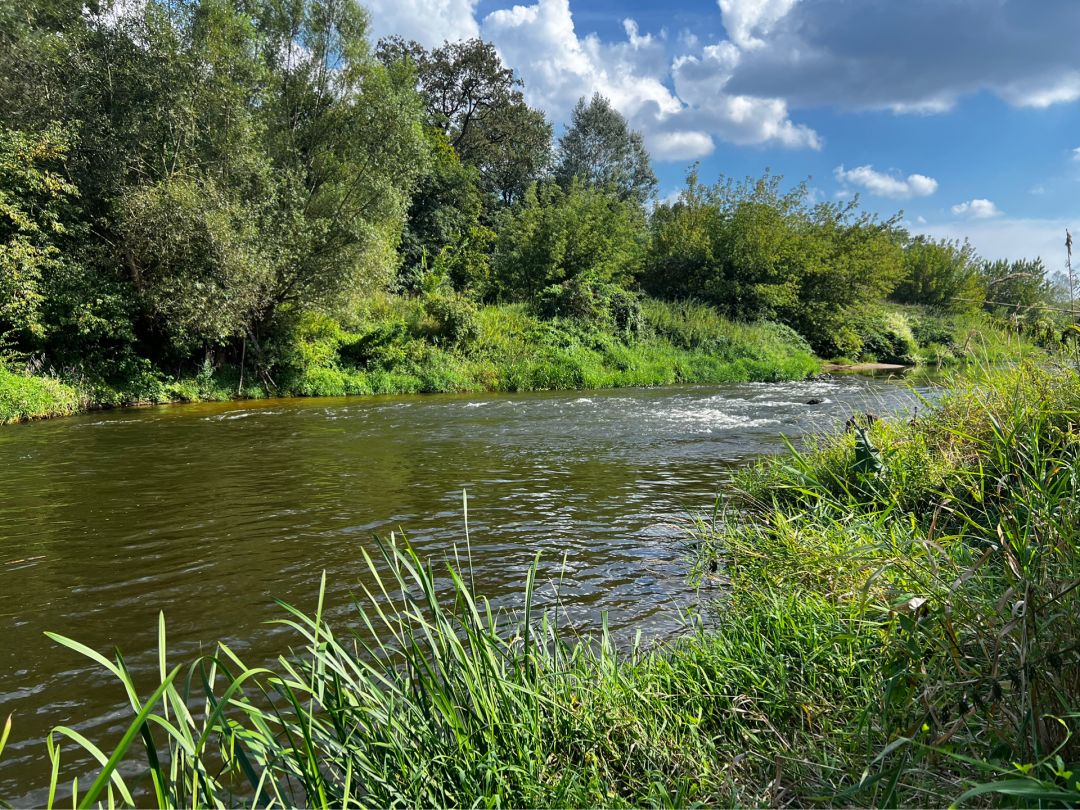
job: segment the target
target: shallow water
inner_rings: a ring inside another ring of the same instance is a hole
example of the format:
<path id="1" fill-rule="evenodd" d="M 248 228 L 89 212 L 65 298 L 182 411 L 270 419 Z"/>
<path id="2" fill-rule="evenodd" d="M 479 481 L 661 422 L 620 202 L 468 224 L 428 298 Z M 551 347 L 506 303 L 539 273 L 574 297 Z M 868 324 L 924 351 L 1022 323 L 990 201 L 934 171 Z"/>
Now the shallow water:
<path id="1" fill-rule="evenodd" d="M 0 429 L 0 722 L 14 712 L 13 734 L 0 765 L 0 800 L 21 804 L 41 803 L 48 774 L 43 738 L 56 724 L 69 724 L 110 749 L 125 725 L 124 696 L 107 674 L 43 637 L 44 629 L 70 636 L 104 652 L 119 645 L 141 684 L 153 678 L 158 610 L 165 612 L 174 664 L 223 638 L 252 663 L 284 649 L 292 640 L 266 621 L 281 616 L 273 597 L 312 609 L 321 572 L 327 571 L 330 611 L 342 617 L 365 572 L 360 549 L 374 550 L 373 536 L 401 528 L 424 557 L 446 560 L 463 540 L 462 490 L 468 490 L 470 532 L 478 591 L 513 606 L 535 551 L 542 551 L 543 597 L 550 603 L 556 588 L 572 622 L 589 629 L 609 610 L 611 626 L 657 636 L 678 629 L 680 609 L 694 605 L 683 545 L 688 513 L 709 510 L 736 465 L 783 447 L 783 437 L 831 427 L 854 411 L 884 412 L 915 403 L 913 391 L 892 379 L 853 376 L 830 381 L 516 395 L 454 395 L 357 399 L 276 400 L 125 410 Z"/>

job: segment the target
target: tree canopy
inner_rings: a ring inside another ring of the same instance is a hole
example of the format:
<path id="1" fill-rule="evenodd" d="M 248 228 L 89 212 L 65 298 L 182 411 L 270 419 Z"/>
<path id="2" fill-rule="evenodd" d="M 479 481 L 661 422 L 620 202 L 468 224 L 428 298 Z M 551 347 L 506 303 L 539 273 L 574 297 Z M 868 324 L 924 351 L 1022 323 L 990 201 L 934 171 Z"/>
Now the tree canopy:
<path id="1" fill-rule="evenodd" d="M 418 43 L 395 36 L 381 39 L 376 53 L 386 65 L 404 64 L 415 73 L 417 86 L 424 99 L 429 122 L 441 130 L 463 164 L 477 168 L 482 189 L 507 204 L 521 198 L 530 183 L 542 177 L 550 161 L 552 129 L 542 112 L 527 106 L 522 91 L 522 83 L 509 68 L 503 65 L 493 45 L 480 39 L 450 42 L 429 51 Z"/>
<path id="2" fill-rule="evenodd" d="M 631 130 L 625 118 L 601 94 L 595 94 L 588 103 L 582 96 L 573 111 L 570 125 L 559 141 L 555 178 L 565 189 L 576 179 L 589 185 L 612 189 L 622 199 L 635 201 L 641 205 L 655 194 L 658 183 L 640 132 Z"/>

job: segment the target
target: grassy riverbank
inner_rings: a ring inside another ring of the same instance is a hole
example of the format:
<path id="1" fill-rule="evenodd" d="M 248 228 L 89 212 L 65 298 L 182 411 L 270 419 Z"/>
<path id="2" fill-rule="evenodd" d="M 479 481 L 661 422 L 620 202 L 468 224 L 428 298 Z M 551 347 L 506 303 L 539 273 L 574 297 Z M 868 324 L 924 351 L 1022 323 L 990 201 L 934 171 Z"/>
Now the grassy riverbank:
<path id="1" fill-rule="evenodd" d="M 143 790 L 143 804 L 251 803 L 253 793 L 280 804 L 614 806 L 649 804 L 945 806 L 952 802 L 1075 805 L 1080 799 L 1075 731 L 1080 715 L 1080 512 L 1074 506 L 1080 479 L 1080 376 L 1069 368 L 1025 366 L 970 374 L 942 402 L 912 417 L 880 421 L 829 437 L 743 473 L 741 495 L 696 531 L 696 569 L 714 603 L 680 640 L 656 646 L 619 648 L 607 635 L 583 645 L 531 609 L 534 575 L 525 578 L 522 615 L 496 615 L 472 588 L 470 574 L 428 569 L 403 541 L 385 543 L 371 567 L 377 583 L 345 626 L 314 616 L 287 610 L 296 649 L 268 670 L 248 668 L 224 646 L 188 673 L 170 668 L 164 626 L 161 632 L 161 685 L 131 682 L 119 658 L 116 664 L 64 641 L 111 670 L 129 693 L 135 718 L 98 780 L 78 786 L 83 803 Z M 55 747 L 58 784 L 71 784 Z M 140 769 L 113 770 L 120 761 L 144 763 Z"/>
<path id="2" fill-rule="evenodd" d="M 383 295 L 367 299 L 346 317 L 304 316 L 286 334 L 288 338 L 262 348 L 275 359 L 269 368 L 250 357 L 243 367 L 209 355 L 202 366 L 170 374 L 145 362 L 128 364 L 106 375 L 85 370 L 50 377 L 0 370 L 0 424 L 71 414 L 81 411 L 122 405 L 291 396 L 325 396 L 482 391 L 505 392 L 803 379 L 822 368 L 806 341 L 790 328 L 772 322 L 742 323 L 731 321 L 704 304 L 643 299 L 626 322 L 587 322 L 571 318 L 542 318 L 524 303 L 476 307 L 460 297 L 410 297 Z M 859 360 L 942 367 L 961 365 L 976 357 L 998 362 L 1015 359 L 1033 348 L 985 314 L 937 314 L 917 307 L 893 307 L 869 312 L 859 321 L 864 353 L 841 361 Z"/>

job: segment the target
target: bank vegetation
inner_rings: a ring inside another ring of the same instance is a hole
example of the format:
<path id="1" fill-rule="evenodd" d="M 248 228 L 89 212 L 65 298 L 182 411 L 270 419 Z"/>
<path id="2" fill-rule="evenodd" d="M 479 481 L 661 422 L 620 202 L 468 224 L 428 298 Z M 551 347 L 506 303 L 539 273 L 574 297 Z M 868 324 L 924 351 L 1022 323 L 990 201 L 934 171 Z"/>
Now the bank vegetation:
<path id="1" fill-rule="evenodd" d="M 656 177 L 640 136 L 604 97 L 582 98 L 557 143 L 544 113 L 527 105 L 520 80 L 487 41 L 471 40 L 429 49 L 394 36 L 372 44 L 366 14 L 357 3 L 321 0 L 286 3 L 217 0 L 62 3 L 33 0 L 0 10 L 0 175 L 0 423 L 125 404 L 247 397 L 464 390 L 502 390 L 793 378 L 814 370 L 810 357 L 943 364 L 966 358 L 979 337 L 1001 329 L 1051 343 L 1064 325 L 1052 307 L 1067 297 L 1038 260 L 1005 263 L 980 260 L 968 246 L 909 234 L 898 215 L 884 220 L 862 211 L 857 201 L 820 202 L 805 183 L 792 186 L 776 176 L 707 182 L 693 168 L 677 197 L 658 201 Z"/>

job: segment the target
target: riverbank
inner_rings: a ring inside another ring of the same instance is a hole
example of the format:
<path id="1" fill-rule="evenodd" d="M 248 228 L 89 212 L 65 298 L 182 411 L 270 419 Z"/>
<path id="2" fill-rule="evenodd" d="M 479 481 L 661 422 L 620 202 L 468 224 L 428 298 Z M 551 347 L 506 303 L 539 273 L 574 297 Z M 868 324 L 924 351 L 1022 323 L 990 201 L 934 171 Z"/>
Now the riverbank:
<path id="1" fill-rule="evenodd" d="M 113 776 L 115 796 L 141 788 L 163 805 L 229 803 L 238 784 L 282 803 L 450 806 L 485 801 L 517 806 L 839 804 L 944 806 L 991 783 L 1025 803 L 1075 804 L 1080 795 L 1074 777 L 1080 634 L 1080 523 L 1074 501 L 1080 477 L 1080 378 L 1069 369 L 1026 366 L 956 381 L 954 393 L 910 418 L 870 421 L 743 473 L 737 508 L 698 525 L 695 568 L 717 604 L 671 644 L 620 649 L 607 634 L 590 645 L 531 610 L 537 577 L 530 573 L 517 619 L 494 612 L 473 592 L 468 566 L 457 575 L 429 569 L 403 540 L 386 542 L 370 566 L 374 582 L 356 617 L 328 622 L 323 598 L 312 616 L 288 612 L 297 650 L 269 670 L 248 670 L 228 649 L 219 649 L 214 701 L 189 716 L 201 681 L 161 666 L 163 686 L 129 685 L 140 711 L 115 759 L 144 760 L 143 777 Z M 146 718 L 155 730 L 153 755 L 145 756 L 136 737 Z M 80 790 L 84 801 L 102 799 L 108 776 Z M 177 771 L 160 768 L 167 748 Z M 222 755 L 226 771 L 203 769 Z M 276 711 L 267 713 L 264 693 L 275 696 Z M 181 712 L 185 723 L 172 723 L 165 712 Z M 356 638 L 349 626 L 369 628 Z"/>
<path id="2" fill-rule="evenodd" d="M 104 375 L 91 369 L 49 373 L 16 373 L 0 368 L 0 425 L 118 406 L 264 398 L 270 396 L 357 396 L 385 394 L 575 390 L 696 383 L 711 384 L 797 380 L 830 368 L 844 368 L 860 361 L 906 366 L 951 367 L 977 359 L 983 362 L 1013 361 L 1033 348 L 984 314 L 941 315 L 913 307 L 895 307 L 862 320 L 866 353 L 859 358 L 838 358 L 833 366 L 823 366 L 802 337 L 781 323 L 735 323 L 704 304 L 643 299 L 627 322 L 598 324 L 569 318 L 542 318 L 525 305 L 493 305 L 476 308 L 463 299 L 438 299 L 382 295 L 367 299 L 344 318 L 309 315 L 299 318 L 284 340 L 265 348 L 261 362 L 253 352 L 242 367 L 209 354 L 202 367 L 171 375 L 145 361 L 127 364 L 125 373 Z"/>

